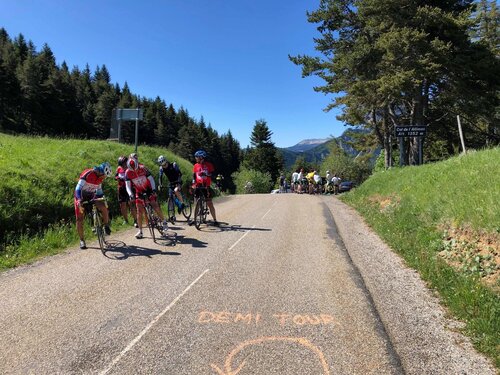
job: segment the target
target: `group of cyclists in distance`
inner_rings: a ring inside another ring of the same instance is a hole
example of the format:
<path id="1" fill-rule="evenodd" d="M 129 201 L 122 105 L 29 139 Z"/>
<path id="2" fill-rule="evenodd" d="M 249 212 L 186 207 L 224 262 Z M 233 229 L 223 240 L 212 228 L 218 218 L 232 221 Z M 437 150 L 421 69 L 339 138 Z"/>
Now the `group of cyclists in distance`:
<path id="1" fill-rule="evenodd" d="M 134 224 L 138 231 L 135 236 L 138 240 L 143 238 L 143 220 L 145 208 L 145 197 L 147 199 L 162 222 L 164 232 L 168 231 L 168 223 L 158 203 L 158 192 L 165 188 L 171 189 L 177 198 L 179 213 L 184 207 L 185 203 L 181 194 L 182 180 L 182 172 L 175 162 L 170 162 L 161 154 L 157 160 L 159 165 L 158 186 L 151 173 L 144 165 L 139 162 L 137 153 L 133 153 L 128 156 L 119 156 L 115 176 L 120 211 L 125 223 L 129 223 L 129 210 Z M 77 232 L 80 239 L 80 249 L 87 249 L 84 234 L 85 205 L 92 204 L 101 212 L 104 226 L 104 230 L 107 235 L 112 234 L 109 225 L 109 214 L 106 202 L 102 199 L 104 196 L 102 184 L 105 179 L 113 176 L 112 168 L 109 162 L 104 162 L 92 168 L 85 169 L 80 175 L 74 193 L 74 202 Z M 211 187 L 211 177 L 214 170 L 213 164 L 206 160 L 208 154 L 203 150 L 197 150 L 194 155 L 196 162 L 193 167 L 192 188 L 203 187 L 207 189 L 200 189 L 204 194 L 215 226 L 219 226 L 216 216 L 216 212 L 211 198 L 215 195 Z M 164 185 L 164 178 L 168 184 Z"/>
<path id="2" fill-rule="evenodd" d="M 312 170 L 308 173 L 305 173 L 304 169 L 301 168 L 293 172 L 290 187 L 291 192 L 301 194 L 305 193 L 310 194 L 338 194 L 341 182 L 341 178 L 336 175 L 338 174 L 331 174 L 329 170 L 326 171 L 326 176 L 322 177 L 316 170 Z M 281 192 L 288 192 L 288 184 L 283 174 L 280 178 L 280 188 Z"/>

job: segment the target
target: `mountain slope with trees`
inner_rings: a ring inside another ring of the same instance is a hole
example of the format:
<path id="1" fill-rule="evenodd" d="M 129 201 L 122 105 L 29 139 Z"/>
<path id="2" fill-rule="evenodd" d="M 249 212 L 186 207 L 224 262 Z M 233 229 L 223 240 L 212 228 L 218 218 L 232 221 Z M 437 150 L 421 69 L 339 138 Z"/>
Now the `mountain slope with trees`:
<path id="1" fill-rule="evenodd" d="M 232 135 L 230 131 L 221 135 L 202 119 L 196 120 L 190 116 L 188 110 L 182 107 L 176 109 L 159 96 L 154 99 L 145 98 L 131 92 L 127 82 L 122 87 L 111 83 L 111 75 L 106 66 L 97 66 L 93 73 L 88 65 L 82 70 L 75 66 L 70 70 L 64 61 L 59 67 L 50 48 L 46 43 L 39 52 L 31 41 L 27 41 L 21 33 L 12 40 L 4 28 L 0 28 L 0 132 L 14 134 L 44 135 L 62 137 L 96 139 L 103 140 L 109 138 L 112 112 L 114 108 L 142 108 L 144 112 L 144 119 L 140 124 L 139 140 L 141 144 L 165 147 L 187 160 L 194 161 L 193 152 L 200 148 L 205 149 L 221 174 L 228 176 L 226 181 L 229 189 L 235 189 L 230 179 L 231 174 L 239 168 L 240 158 L 240 144 Z M 125 143 L 133 144 L 135 139 L 134 123 L 124 122 L 122 126 L 122 135 Z"/>

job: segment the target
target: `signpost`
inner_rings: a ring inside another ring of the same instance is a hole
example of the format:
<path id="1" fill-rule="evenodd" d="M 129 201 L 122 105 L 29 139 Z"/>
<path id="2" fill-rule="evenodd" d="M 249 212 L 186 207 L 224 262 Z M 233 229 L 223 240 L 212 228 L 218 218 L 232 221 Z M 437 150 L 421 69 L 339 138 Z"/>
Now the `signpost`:
<path id="1" fill-rule="evenodd" d="M 395 132 L 397 137 L 417 137 L 415 136 L 422 137 L 426 135 L 426 133 L 427 127 L 425 126 L 396 126 L 395 128 Z"/>
<path id="2" fill-rule="evenodd" d="M 137 152 L 138 142 L 138 130 L 139 126 L 138 122 L 143 119 L 143 109 L 139 108 L 131 109 L 126 109 L 118 108 L 113 111 L 113 120 L 117 120 L 118 126 L 117 135 L 119 143 L 121 140 L 121 121 L 135 121 L 135 152 Z"/>
<path id="3" fill-rule="evenodd" d="M 423 164 L 423 143 L 422 139 L 426 136 L 427 126 L 395 126 L 395 135 L 399 138 L 400 148 L 400 165 L 403 166 L 405 158 L 404 137 L 416 137 L 418 145 L 418 165 Z"/>

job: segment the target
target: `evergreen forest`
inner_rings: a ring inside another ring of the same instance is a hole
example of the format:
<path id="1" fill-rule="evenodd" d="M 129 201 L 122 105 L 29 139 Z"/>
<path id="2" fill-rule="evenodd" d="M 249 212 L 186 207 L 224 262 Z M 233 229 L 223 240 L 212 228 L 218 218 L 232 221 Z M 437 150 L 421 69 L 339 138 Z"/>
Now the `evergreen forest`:
<path id="1" fill-rule="evenodd" d="M 325 84 L 313 89 L 333 98 L 326 111 L 336 108 L 341 110 L 340 120 L 346 125 L 365 130 L 352 142 L 357 142 L 357 149 L 383 149 L 385 168 L 395 166 L 399 146 L 404 148 L 405 165 L 417 164 L 417 153 L 421 146 L 419 137 L 408 137 L 401 142 L 393 135 L 397 125 L 426 126 L 427 132 L 424 141 L 424 161 L 443 160 L 459 152 L 461 147 L 457 124 L 460 115 L 466 145 L 473 150 L 500 145 L 500 18 L 495 0 L 419 0 L 318 0 L 318 9 L 307 14 L 305 19 L 316 26 L 319 34 L 311 43 L 322 57 L 305 55 L 289 56 L 291 62 L 302 67 L 302 76 L 319 76 Z M 122 86 L 111 82 L 111 75 L 104 63 L 93 70 L 88 66 L 71 68 L 63 61 L 59 66 L 49 46 L 45 44 L 39 49 L 21 34 L 12 38 L 4 28 L 0 28 L 0 132 L 11 134 L 43 135 L 72 138 L 107 139 L 110 133 L 111 115 L 115 108 L 143 108 L 144 118 L 140 126 L 140 143 L 167 148 L 181 157 L 193 161 L 192 152 L 200 147 L 205 149 L 221 174 L 227 177 L 228 189 L 235 191 L 232 175 L 247 170 L 255 170 L 269 177 L 271 186 L 283 170 L 283 155 L 270 139 L 272 133 L 264 118 L 256 121 L 250 147 L 243 150 L 230 131 L 221 135 L 202 119 L 193 119 L 186 108 L 167 104 L 164 98 L 146 98 L 132 92 L 126 82 Z M 134 124 L 130 121 L 122 126 L 122 138 L 126 143 L 134 144 Z"/>

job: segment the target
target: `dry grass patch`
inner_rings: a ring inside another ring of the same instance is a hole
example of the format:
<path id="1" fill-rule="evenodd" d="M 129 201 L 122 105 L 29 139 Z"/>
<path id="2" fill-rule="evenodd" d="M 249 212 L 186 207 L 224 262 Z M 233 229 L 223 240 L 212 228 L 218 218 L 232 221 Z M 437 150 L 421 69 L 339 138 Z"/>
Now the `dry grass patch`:
<path id="1" fill-rule="evenodd" d="M 483 283 L 497 292 L 500 292 L 500 233 L 490 233 L 483 231 L 477 231 L 468 226 L 457 227 L 450 224 L 444 224 L 438 228 L 443 231 L 443 250 L 439 252 L 439 256 L 443 258 L 449 265 L 463 272 L 479 276 Z"/>
<path id="2" fill-rule="evenodd" d="M 394 193 L 388 196 L 385 196 L 378 194 L 371 195 L 367 200 L 373 205 L 378 206 L 378 210 L 382 213 L 386 214 L 394 211 L 396 207 L 400 204 L 401 198 L 396 194 Z"/>

